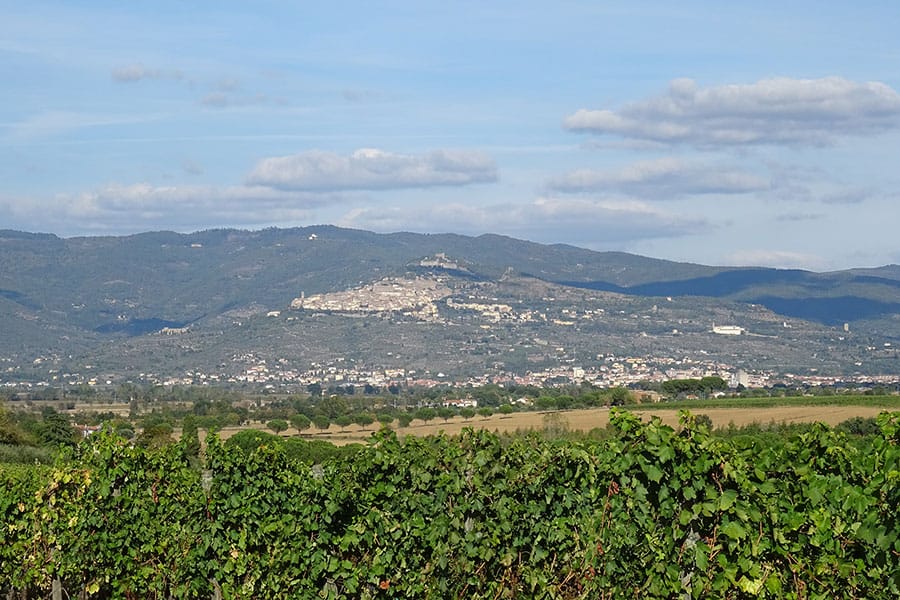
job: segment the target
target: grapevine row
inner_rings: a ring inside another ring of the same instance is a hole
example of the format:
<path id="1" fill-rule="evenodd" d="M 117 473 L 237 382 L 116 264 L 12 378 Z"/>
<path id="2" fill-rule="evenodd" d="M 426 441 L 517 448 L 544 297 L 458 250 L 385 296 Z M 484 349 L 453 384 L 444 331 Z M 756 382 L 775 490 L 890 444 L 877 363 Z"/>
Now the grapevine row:
<path id="1" fill-rule="evenodd" d="M 0 470 L 0 590 L 46 595 L 56 580 L 70 597 L 125 598 L 504 598 L 527 597 L 578 598 L 815 598 L 900 596 L 900 445 L 900 413 L 879 417 L 880 433 L 863 446 L 822 425 L 780 444 L 712 437 L 687 414 L 678 430 L 616 411 L 611 419 L 617 435 L 601 442 L 551 442 L 529 435 L 507 444 L 485 431 L 467 431 L 459 437 L 399 438 L 385 430 L 351 460 L 309 466 L 289 460 L 277 443 L 249 453 L 210 438 L 201 470 L 177 444 L 153 451 L 137 448 L 112 435 L 101 434 L 52 468 L 22 467 Z"/>

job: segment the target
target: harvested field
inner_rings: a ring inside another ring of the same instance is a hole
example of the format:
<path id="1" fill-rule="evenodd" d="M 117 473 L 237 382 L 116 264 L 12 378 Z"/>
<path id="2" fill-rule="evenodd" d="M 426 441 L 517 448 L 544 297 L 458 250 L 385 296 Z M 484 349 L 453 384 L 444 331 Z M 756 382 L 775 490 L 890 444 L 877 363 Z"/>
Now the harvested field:
<path id="1" fill-rule="evenodd" d="M 709 408 L 692 410 L 693 414 L 704 414 L 709 416 L 715 427 L 726 427 L 731 423 L 739 427 L 751 424 L 821 422 L 833 426 L 852 417 L 874 417 L 883 411 L 892 409 L 864 406 L 783 406 L 760 408 Z M 543 428 L 546 412 L 521 412 L 506 416 L 494 415 L 488 418 L 476 417 L 466 421 L 459 416 L 444 422 L 441 418 L 425 423 L 416 419 L 408 428 L 395 428 L 399 435 L 423 436 L 436 434 L 442 431 L 450 435 L 457 434 L 465 427 L 480 428 L 503 433 Z M 605 428 L 609 421 L 609 409 L 600 408 L 554 412 L 570 430 L 588 431 L 594 428 Z M 372 435 L 375 425 L 363 430 L 354 425 L 343 429 L 333 424 L 327 431 L 306 430 L 303 436 L 313 439 L 324 439 L 339 445 L 354 442 L 364 442 Z M 634 409 L 633 412 L 648 421 L 654 416 L 659 417 L 664 424 L 678 426 L 678 409 L 664 409 L 644 410 Z M 227 428 L 220 433 L 224 439 L 237 432 L 241 428 Z M 288 436 L 296 434 L 296 430 L 290 429 L 282 435 Z M 265 424 L 259 424 L 252 427 L 265 430 Z"/>

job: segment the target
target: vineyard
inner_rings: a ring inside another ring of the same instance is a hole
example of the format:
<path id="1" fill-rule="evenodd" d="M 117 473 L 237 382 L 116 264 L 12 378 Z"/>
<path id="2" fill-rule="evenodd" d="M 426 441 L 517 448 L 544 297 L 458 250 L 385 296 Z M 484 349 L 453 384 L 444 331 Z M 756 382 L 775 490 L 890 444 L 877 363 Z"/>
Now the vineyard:
<path id="1" fill-rule="evenodd" d="M 399 438 L 385 429 L 352 458 L 310 466 L 290 460 L 277 443 L 249 451 L 210 439 L 200 466 L 177 444 L 154 450 L 138 448 L 111 434 L 99 433 L 53 467 L 0 467 L 0 590 L 12 598 L 61 596 L 103 598 L 884 598 L 900 598 L 900 413 L 879 416 L 880 435 L 854 438 L 820 425 L 778 442 L 749 436 L 715 437 L 686 413 L 677 429 L 614 410 L 611 420 L 615 435 L 601 441 L 548 441 L 536 435 L 505 441 L 490 432 L 468 430 L 458 437 Z"/>

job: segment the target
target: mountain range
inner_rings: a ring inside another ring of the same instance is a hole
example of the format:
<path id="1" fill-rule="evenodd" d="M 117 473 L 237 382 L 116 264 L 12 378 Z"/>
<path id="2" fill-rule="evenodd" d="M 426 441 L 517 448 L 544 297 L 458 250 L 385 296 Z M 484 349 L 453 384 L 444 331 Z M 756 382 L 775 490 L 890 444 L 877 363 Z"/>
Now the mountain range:
<path id="1" fill-rule="evenodd" d="M 735 360 L 734 341 L 708 333 L 714 323 L 735 324 L 768 340 L 755 366 L 752 348 L 737 353 L 748 367 L 769 367 L 784 359 L 791 368 L 896 372 L 896 353 L 882 351 L 900 343 L 900 265 L 822 273 L 799 270 L 713 266 L 667 261 L 617 252 L 597 252 L 566 245 L 544 245 L 491 234 L 474 237 L 450 234 L 376 233 L 329 226 L 251 231 L 223 229 L 192 233 L 152 232 L 126 236 L 62 238 L 49 234 L 0 230 L 0 370 L 30 378 L 42 364 L 66 370 L 94 362 L 111 372 L 216 367 L 243 353 L 272 354 L 272 348 L 294 349 L 280 359 L 311 362 L 334 355 L 349 356 L 372 365 L 392 362 L 376 355 L 394 335 L 414 335 L 423 355 L 406 363 L 428 369 L 437 345 L 469 358 L 460 369 L 479 368 L 478 347 L 453 323 L 504 338 L 487 355 L 524 348 L 520 368 L 525 366 L 533 340 L 548 337 L 536 324 L 454 322 L 444 298 L 436 306 L 437 321 L 410 326 L 410 315 L 336 310 L 319 312 L 330 326 L 310 323 L 308 311 L 290 311 L 293 299 L 358 289 L 385 279 L 437 278 L 449 286 L 450 302 L 474 298 L 547 314 L 547 297 L 567 298 L 572 312 L 604 316 L 602 321 L 583 318 L 558 337 L 574 356 L 595 356 L 592 342 L 621 354 L 648 351 L 635 336 L 660 340 L 676 354 L 695 351 L 701 341 L 706 353 Z M 298 331 L 272 330 L 273 313 L 283 311 L 290 323 L 305 322 L 304 334 L 315 331 L 317 337 L 296 341 Z M 191 340 L 186 351 L 183 342 L 162 341 L 161 330 L 186 332 Z M 833 347 L 837 334 L 852 338 L 852 347 Z M 708 334 L 689 343 L 677 331 Z M 628 321 L 640 313 L 647 327 L 635 328 Z M 368 323 L 367 342 L 359 342 L 361 321 Z M 870 348 L 878 348 L 878 356 L 859 359 Z M 678 305 L 680 313 L 666 317 L 663 312 Z M 229 329 L 239 322 L 243 330 L 237 335 Z"/>

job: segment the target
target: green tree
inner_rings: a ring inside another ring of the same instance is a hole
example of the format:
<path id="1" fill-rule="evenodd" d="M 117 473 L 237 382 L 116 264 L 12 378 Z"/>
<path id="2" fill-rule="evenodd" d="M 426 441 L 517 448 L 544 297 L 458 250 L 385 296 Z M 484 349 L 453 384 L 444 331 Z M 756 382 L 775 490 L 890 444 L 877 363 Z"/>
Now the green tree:
<path id="1" fill-rule="evenodd" d="M 334 419 L 334 423 L 340 427 L 344 431 L 349 425 L 353 424 L 354 420 L 350 415 L 340 415 Z"/>
<path id="2" fill-rule="evenodd" d="M 674 379 L 663 382 L 661 388 L 664 393 L 671 397 L 676 397 L 691 394 L 696 394 L 702 392 L 703 388 L 701 384 L 701 380 L 690 378 L 688 379 Z"/>
<path id="3" fill-rule="evenodd" d="M 570 409 L 574 405 L 575 401 L 571 395 L 564 394 L 556 397 L 556 408 L 560 410 L 566 410 Z"/>
<path id="4" fill-rule="evenodd" d="M 352 417 L 354 423 L 358 425 L 364 429 L 375 421 L 375 417 L 368 413 L 357 413 Z"/>
<path id="5" fill-rule="evenodd" d="M 404 412 L 398 415 L 398 423 L 401 428 L 405 428 L 409 426 L 414 418 L 414 416 L 409 413 Z"/>
<path id="6" fill-rule="evenodd" d="M 318 409 L 322 412 L 329 416 L 329 418 L 334 419 L 341 415 L 347 414 L 350 412 L 351 408 L 345 397 L 338 396 L 330 396 L 322 399 L 318 404 Z"/>
<path id="7" fill-rule="evenodd" d="M 437 416 L 437 412 L 432 408 L 427 407 L 419 409 L 415 412 L 415 417 L 425 422 L 426 423 L 433 419 Z"/>
<path id="8" fill-rule="evenodd" d="M 331 422 L 328 416 L 323 414 L 318 414 L 313 417 L 312 421 L 315 427 L 320 430 L 328 430 L 330 426 Z"/>
<path id="9" fill-rule="evenodd" d="M 51 407 L 45 407 L 42 411 L 42 421 L 39 428 L 39 436 L 43 444 L 50 446 L 74 446 L 76 438 L 76 432 L 66 416 L 61 414 Z"/>
<path id="10" fill-rule="evenodd" d="M 274 419 L 267 422 L 267 427 L 273 431 L 277 435 L 284 431 L 288 429 L 289 425 L 287 421 L 283 419 Z"/>
<path id="11" fill-rule="evenodd" d="M 501 404 L 498 410 L 504 416 L 508 416 L 515 412 L 515 408 L 510 404 Z"/>
<path id="12" fill-rule="evenodd" d="M 477 410 L 477 414 L 486 419 L 492 416 L 495 413 L 491 407 L 481 407 Z"/>
<path id="13" fill-rule="evenodd" d="M 470 407 L 465 407 L 460 410 L 460 415 L 467 421 L 474 417 L 477 413 L 475 409 Z"/>
<path id="14" fill-rule="evenodd" d="M 17 445 L 26 444 L 27 436 L 14 421 L 10 413 L 0 404 L 0 444 L 13 445 Z"/>
<path id="15" fill-rule="evenodd" d="M 280 443 L 280 438 L 274 434 L 254 429 L 247 429 L 237 433 L 229 438 L 224 444 L 229 447 L 235 446 L 240 448 L 246 452 L 251 452 L 266 444 L 273 445 Z"/>
<path id="16" fill-rule="evenodd" d="M 457 412 L 453 409 L 448 407 L 441 407 L 437 409 L 437 415 L 445 421 L 445 423 L 449 421 L 449 419 L 455 416 Z"/>
<path id="17" fill-rule="evenodd" d="M 135 439 L 135 445 L 148 449 L 158 449 L 174 443 L 172 436 L 173 429 L 170 424 L 163 422 L 158 422 L 145 427 Z"/>
<path id="18" fill-rule="evenodd" d="M 837 425 L 835 429 L 848 434 L 861 436 L 870 435 L 878 435 L 880 432 L 880 428 L 875 417 L 864 417 L 856 416 L 842 422 Z"/>
<path id="19" fill-rule="evenodd" d="M 629 402 L 631 397 L 629 390 L 626 388 L 620 386 L 610 389 L 608 393 L 609 403 L 612 406 L 622 406 Z"/>
<path id="20" fill-rule="evenodd" d="M 379 413 L 376 418 L 383 427 L 390 427 L 394 420 L 393 415 L 386 413 Z"/>
<path id="21" fill-rule="evenodd" d="M 727 382 L 722 378 L 717 376 L 707 376 L 700 379 L 699 383 L 699 387 L 702 392 L 706 394 L 716 391 L 726 390 L 728 386 Z"/>
<path id="22" fill-rule="evenodd" d="M 551 410 L 557 408 L 557 403 L 556 398 L 551 396 L 543 395 L 536 399 L 535 404 L 540 410 Z"/>
<path id="23" fill-rule="evenodd" d="M 191 458 L 199 458 L 201 447 L 196 419 L 193 415 L 186 416 L 183 422 L 181 440 L 185 455 Z"/>
<path id="24" fill-rule="evenodd" d="M 713 429 L 713 423 L 711 418 L 706 414 L 696 414 L 696 421 L 697 426 L 703 427 L 710 431 Z"/>
<path id="25" fill-rule="evenodd" d="M 299 433 L 306 429 L 310 427 L 311 421 L 305 414 L 301 413 L 296 413 L 290 417 L 290 423 Z"/>

